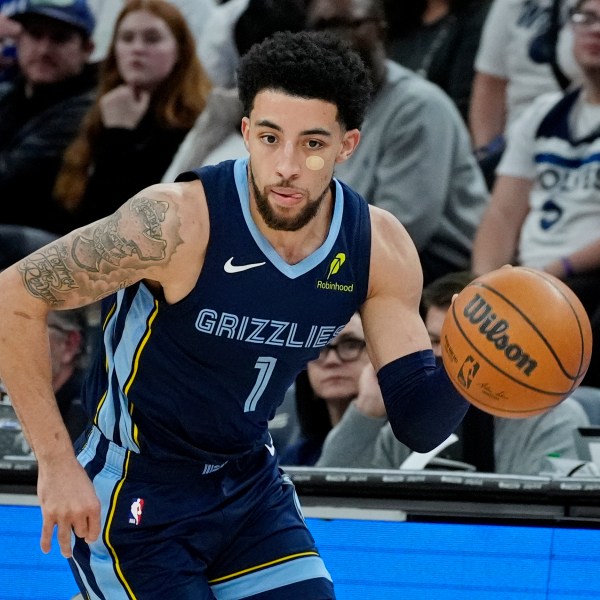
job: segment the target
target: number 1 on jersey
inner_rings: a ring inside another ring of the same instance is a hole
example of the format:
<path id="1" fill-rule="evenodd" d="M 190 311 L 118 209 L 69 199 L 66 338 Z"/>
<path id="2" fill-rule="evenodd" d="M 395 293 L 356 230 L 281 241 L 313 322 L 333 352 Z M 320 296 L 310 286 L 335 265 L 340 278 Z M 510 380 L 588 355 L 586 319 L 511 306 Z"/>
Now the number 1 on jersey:
<path id="1" fill-rule="evenodd" d="M 244 405 L 244 412 L 250 412 L 254 411 L 259 400 L 267 386 L 274 370 L 277 359 L 273 357 L 258 357 L 255 366 L 259 371 L 254 387 L 247 398 Z"/>

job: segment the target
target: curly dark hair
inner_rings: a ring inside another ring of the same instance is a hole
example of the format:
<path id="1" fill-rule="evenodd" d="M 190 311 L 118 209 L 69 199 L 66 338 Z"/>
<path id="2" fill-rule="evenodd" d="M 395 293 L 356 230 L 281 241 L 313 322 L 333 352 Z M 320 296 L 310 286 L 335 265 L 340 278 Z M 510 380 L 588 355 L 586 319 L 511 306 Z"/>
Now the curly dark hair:
<path id="1" fill-rule="evenodd" d="M 238 88 L 245 115 L 249 115 L 257 94 L 266 89 L 282 91 L 287 94 L 304 98 L 317 99 L 333 103 L 337 107 L 339 123 L 348 130 L 360 128 L 372 91 L 369 75 L 362 61 L 349 45 L 324 32 L 313 32 L 305 31 L 294 33 L 287 31 L 277 33 L 260 43 L 253 46 L 242 58 L 238 70 Z"/>

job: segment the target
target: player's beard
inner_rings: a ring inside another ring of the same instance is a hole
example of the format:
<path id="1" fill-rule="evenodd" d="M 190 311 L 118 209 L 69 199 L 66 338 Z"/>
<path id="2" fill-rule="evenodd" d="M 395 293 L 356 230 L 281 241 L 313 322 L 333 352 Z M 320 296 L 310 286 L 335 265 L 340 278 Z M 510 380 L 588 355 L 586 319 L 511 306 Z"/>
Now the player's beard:
<path id="1" fill-rule="evenodd" d="M 283 231 L 298 231 L 310 222 L 317 214 L 328 191 L 331 182 L 329 182 L 321 194 L 314 200 L 310 200 L 300 213 L 292 217 L 277 215 L 269 203 L 267 196 L 260 191 L 257 185 L 250 164 L 249 166 L 249 174 L 253 192 L 258 212 L 267 226 L 272 229 Z M 294 187 L 287 181 L 283 181 L 273 187 Z"/>

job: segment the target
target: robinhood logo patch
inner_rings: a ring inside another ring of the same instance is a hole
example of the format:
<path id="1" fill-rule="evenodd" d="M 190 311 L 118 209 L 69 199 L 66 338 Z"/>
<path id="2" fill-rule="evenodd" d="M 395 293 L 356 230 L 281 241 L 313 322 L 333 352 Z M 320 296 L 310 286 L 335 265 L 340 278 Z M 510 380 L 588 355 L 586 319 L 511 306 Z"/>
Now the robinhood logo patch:
<path id="1" fill-rule="evenodd" d="M 329 265 L 327 276 L 325 280 L 317 280 L 316 285 L 317 289 L 351 293 L 354 291 L 354 283 L 348 283 L 337 281 L 330 281 L 330 278 L 338 274 L 340 270 L 346 261 L 346 255 L 343 253 L 338 253 Z"/>
<path id="2" fill-rule="evenodd" d="M 335 257 L 330 264 L 328 273 L 327 278 L 329 280 L 332 274 L 337 274 L 341 267 L 346 261 L 346 257 L 344 253 L 338 253 Z"/>

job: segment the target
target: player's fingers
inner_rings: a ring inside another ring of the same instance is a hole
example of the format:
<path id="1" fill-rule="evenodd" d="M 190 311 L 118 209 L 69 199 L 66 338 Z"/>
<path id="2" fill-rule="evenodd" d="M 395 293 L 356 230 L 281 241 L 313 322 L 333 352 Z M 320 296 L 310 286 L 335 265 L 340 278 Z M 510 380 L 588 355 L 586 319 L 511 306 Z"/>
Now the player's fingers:
<path id="1" fill-rule="evenodd" d="M 43 523 L 41 534 L 40 545 L 42 552 L 49 553 L 51 549 L 51 544 L 55 523 L 55 522 L 48 519 L 44 518 Z"/>
<path id="2" fill-rule="evenodd" d="M 71 541 L 72 535 L 72 529 L 71 524 L 65 521 L 65 522 L 58 524 L 57 538 L 62 556 L 65 558 L 70 558 L 72 555 Z"/>
<path id="3" fill-rule="evenodd" d="M 85 540 L 88 544 L 94 541 L 99 537 L 101 531 L 101 527 L 100 510 L 98 506 L 98 509 L 90 512 L 87 521 L 87 535 L 85 536 Z"/>
<path id="4" fill-rule="evenodd" d="M 78 518 L 78 519 L 73 521 L 72 528 L 76 536 L 80 538 L 85 538 L 88 534 L 89 529 L 88 524 L 88 520 L 85 514 Z"/>

